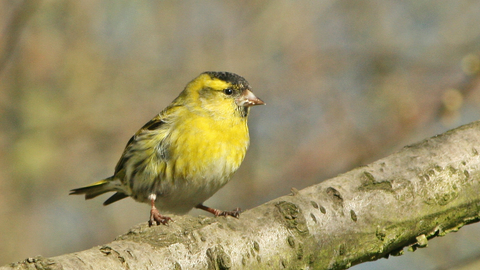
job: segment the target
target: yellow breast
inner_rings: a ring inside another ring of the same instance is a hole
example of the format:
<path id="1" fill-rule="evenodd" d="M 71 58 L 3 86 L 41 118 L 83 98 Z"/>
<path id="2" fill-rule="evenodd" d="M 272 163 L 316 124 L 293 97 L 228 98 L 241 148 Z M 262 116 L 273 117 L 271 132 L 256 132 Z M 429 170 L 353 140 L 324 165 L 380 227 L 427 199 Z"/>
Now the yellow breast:
<path id="1" fill-rule="evenodd" d="M 211 184 L 219 188 L 225 184 L 233 173 L 237 170 L 244 158 L 249 144 L 249 137 L 246 119 L 224 120 L 226 119 L 217 120 L 192 113 L 183 113 L 181 121 L 175 121 L 177 124 L 171 128 L 170 133 L 166 139 L 167 145 L 168 161 L 165 165 L 165 179 L 177 182 L 184 181 L 193 183 L 198 182 L 202 182 L 205 184 Z"/>

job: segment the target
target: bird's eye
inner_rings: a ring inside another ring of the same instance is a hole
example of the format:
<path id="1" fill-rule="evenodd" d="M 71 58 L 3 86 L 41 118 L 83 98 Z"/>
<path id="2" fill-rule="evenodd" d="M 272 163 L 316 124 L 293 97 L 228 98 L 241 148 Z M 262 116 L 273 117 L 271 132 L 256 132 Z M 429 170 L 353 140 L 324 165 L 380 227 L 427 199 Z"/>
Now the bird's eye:
<path id="1" fill-rule="evenodd" d="M 232 95 L 233 94 L 233 90 L 229 88 L 225 89 L 223 91 L 225 95 Z"/>

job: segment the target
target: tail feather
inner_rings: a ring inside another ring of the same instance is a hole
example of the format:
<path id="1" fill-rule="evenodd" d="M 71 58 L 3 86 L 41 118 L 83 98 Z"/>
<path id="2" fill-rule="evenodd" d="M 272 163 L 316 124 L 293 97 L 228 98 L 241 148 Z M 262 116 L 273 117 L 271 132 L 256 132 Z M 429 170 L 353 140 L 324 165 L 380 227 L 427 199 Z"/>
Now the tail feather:
<path id="1" fill-rule="evenodd" d="M 111 181 L 112 177 L 106 179 L 104 179 L 87 186 L 75 189 L 70 190 L 70 195 L 76 195 L 85 194 L 85 199 L 91 199 L 96 197 L 107 192 L 114 191 L 116 191 L 113 185 L 111 185 Z"/>
<path id="2" fill-rule="evenodd" d="M 120 192 L 116 192 L 116 193 L 107 199 L 103 204 L 104 205 L 108 205 L 112 203 L 127 197 L 129 196 L 124 193 Z"/>

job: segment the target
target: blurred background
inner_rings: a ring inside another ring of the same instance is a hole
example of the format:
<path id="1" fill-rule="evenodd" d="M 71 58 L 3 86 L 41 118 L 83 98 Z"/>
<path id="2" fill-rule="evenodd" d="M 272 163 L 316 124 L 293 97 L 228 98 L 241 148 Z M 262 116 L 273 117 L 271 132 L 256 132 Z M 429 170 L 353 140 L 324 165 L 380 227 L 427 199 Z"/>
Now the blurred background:
<path id="1" fill-rule="evenodd" d="M 410 144 L 480 118 L 480 1 L 376 0 L 355 1 L 339 0 L 308 1 L 120 1 L 0 0 L 0 265 L 38 255 L 54 256 L 86 249 L 109 242 L 135 225 L 148 220 L 149 206 L 126 199 L 105 208 L 102 203 L 109 195 L 85 202 L 82 196 L 68 196 L 68 191 L 110 176 L 128 140 L 134 132 L 171 102 L 191 79 L 206 70 L 235 72 L 245 77 L 251 84 L 255 94 L 266 102 L 268 106 L 254 107 L 250 116 L 251 147 L 242 166 L 231 182 L 208 201 L 207 205 L 223 209 L 248 209 L 290 192 L 291 187 L 301 189 L 386 156 Z M 430 241 L 428 248 L 389 259 L 358 265 L 352 269 L 447 269 L 466 266 L 480 257 L 480 224 L 473 224 L 445 237 Z"/>

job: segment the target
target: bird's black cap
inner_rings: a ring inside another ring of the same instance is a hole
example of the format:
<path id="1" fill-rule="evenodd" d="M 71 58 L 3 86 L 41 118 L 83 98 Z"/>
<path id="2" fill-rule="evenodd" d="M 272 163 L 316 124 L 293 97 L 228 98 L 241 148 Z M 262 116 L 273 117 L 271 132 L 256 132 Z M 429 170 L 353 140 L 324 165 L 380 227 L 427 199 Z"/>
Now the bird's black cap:
<path id="1" fill-rule="evenodd" d="M 203 73 L 208 74 L 211 78 L 216 78 L 223 81 L 231 83 L 232 85 L 236 85 L 242 88 L 250 89 L 250 86 L 247 80 L 241 76 L 237 75 L 237 74 L 229 72 L 222 72 L 221 72 L 208 71 Z"/>

